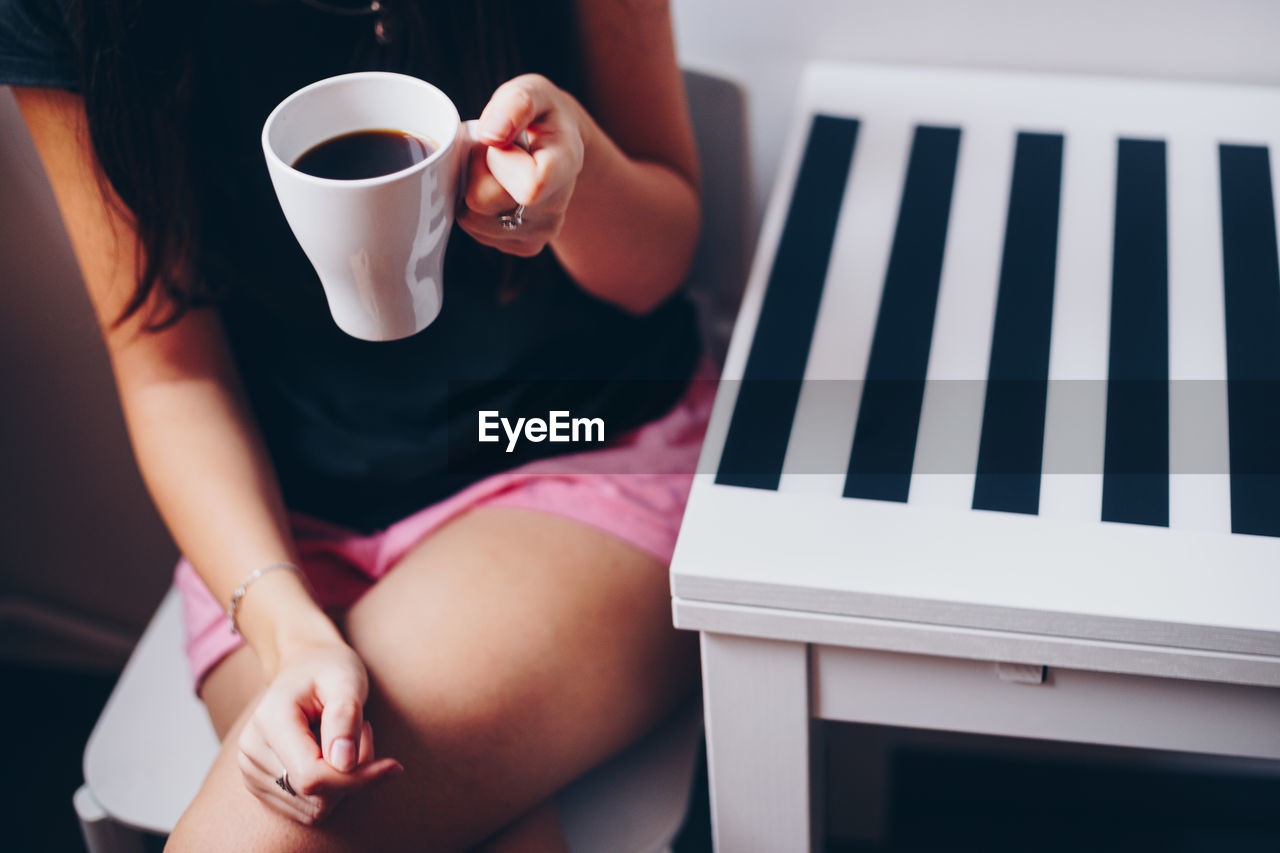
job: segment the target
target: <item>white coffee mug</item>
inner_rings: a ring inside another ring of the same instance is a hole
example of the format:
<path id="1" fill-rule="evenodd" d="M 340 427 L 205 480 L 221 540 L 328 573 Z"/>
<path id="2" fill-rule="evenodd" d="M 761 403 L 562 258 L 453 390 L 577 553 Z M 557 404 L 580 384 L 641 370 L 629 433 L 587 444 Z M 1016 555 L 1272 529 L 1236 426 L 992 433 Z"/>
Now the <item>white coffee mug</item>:
<path id="1" fill-rule="evenodd" d="M 359 72 L 328 78 L 302 88 L 278 104 L 264 124 L 262 143 L 272 183 L 289 225 L 319 277 L 336 325 L 353 337 L 373 341 L 395 340 L 420 332 L 438 316 L 443 300 L 442 280 L 445 251 L 453 221 L 461 167 L 465 164 L 465 136 L 456 107 L 442 91 L 419 78 L 386 72 Z M 291 166 L 309 149 L 336 136 L 360 130 L 397 130 L 430 140 L 439 146 L 430 156 L 408 168 L 382 176 L 355 180 L 325 179 L 301 172 Z"/>

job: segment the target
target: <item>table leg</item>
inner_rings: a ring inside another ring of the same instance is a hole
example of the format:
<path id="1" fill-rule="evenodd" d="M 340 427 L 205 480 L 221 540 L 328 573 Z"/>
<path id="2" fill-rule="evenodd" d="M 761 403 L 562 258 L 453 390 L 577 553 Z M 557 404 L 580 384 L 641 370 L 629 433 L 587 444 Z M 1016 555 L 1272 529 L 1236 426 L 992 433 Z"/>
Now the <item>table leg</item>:
<path id="1" fill-rule="evenodd" d="M 806 853 L 820 848 L 822 823 L 817 790 L 821 751 L 812 734 L 817 728 L 811 714 L 807 644 L 703 633 L 702 640 L 704 699 L 713 831 L 717 853 Z"/>

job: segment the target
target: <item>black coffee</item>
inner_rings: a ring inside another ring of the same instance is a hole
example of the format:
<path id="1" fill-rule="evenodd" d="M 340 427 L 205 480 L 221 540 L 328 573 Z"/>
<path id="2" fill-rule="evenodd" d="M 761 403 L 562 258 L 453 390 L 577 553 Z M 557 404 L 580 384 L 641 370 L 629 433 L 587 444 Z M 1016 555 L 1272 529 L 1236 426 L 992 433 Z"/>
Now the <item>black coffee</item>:
<path id="1" fill-rule="evenodd" d="M 433 141 L 400 131 L 390 130 L 363 130 L 340 135 L 315 145 L 300 156 L 292 165 L 295 169 L 317 177 L 340 180 L 356 180 L 386 175 L 409 167 L 429 157 L 438 147 Z"/>

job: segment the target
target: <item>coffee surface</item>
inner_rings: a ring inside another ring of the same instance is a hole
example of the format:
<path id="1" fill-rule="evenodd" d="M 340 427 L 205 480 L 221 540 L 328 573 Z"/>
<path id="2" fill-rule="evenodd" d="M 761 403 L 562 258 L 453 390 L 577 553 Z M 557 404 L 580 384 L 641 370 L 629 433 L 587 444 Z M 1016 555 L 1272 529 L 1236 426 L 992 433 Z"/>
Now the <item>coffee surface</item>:
<path id="1" fill-rule="evenodd" d="M 316 177 L 339 180 L 358 180 L 390 174 L 407 168 L 429 157 L 438 147 L 433 141 L 397 130 L 376 129 L 352 132 L 333 137 L 310 148 L 293 163 L 293 168 Z"/>

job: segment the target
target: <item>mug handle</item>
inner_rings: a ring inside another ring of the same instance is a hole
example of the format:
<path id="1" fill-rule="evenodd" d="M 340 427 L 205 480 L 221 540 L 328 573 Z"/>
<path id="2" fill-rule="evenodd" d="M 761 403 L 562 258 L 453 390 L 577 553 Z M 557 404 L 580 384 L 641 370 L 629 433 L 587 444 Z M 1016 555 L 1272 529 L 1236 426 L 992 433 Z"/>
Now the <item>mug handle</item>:
<path id="1" fill-rule="evenodd" d="M 468 187 L 471 158 L 476 146 L 484 144 L 479 141 L 477 130 L 478 119 L 462 121 L 459 128 L 457 142 L 460 146 L 460 155 L 458 161 L 459 174 L 457 182 L 457 192 L 455 202 L 455 210 L 457 214 L 462 214 Z"/>

